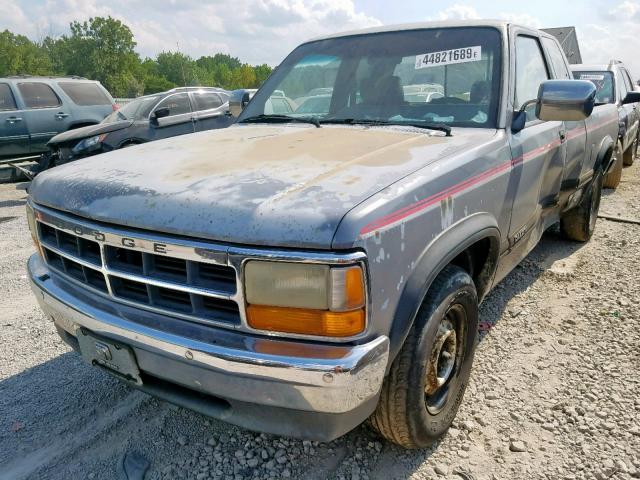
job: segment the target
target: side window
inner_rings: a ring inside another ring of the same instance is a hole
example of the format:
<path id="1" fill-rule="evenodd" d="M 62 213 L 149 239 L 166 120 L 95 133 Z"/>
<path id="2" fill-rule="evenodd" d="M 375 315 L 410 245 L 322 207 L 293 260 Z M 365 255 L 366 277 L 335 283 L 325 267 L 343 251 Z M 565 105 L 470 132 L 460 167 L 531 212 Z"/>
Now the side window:
<path id="1" fill-rule="evenodd" d="M 71 99 L 75 103 L 80 106 L 111 105 L 111 101 L 100 87 L 96 83 L 78 82 L 59 82 L 58 84 L 62 89 Z"/>
<path id="2" fill-rule="evenodd" d="M 44 83 L 34 82 L 26 82 L 24 83 L 19 83 L 18 87 L 27 108 L 37 109 L 40 108 L 48 108 L 60 106 L 61 104 L 60 100 L 50 86 Z"/>
<path id="3" fill-rule="evenodd" d="M 634 91 L 640 91 L 638 88 L 639 86 L 640 88 L 640 83 L 637 82 L 639 81 L 634 81 L 633 78 L 628 70 L 625 69 L 625 71 L 628 77 Z"/>
<path id="4" fill-rule="evenodd" d="M 549 55 L 556 79 L 570 79 L 572 78 L 568 67 L 565 61 L 564 54 L 554 39 L 546 38 L 542 39 L 543 44 Z"/>
<path id="5" fill-rule="evenodd" d="M 621 69 L 618 69 L 617 79 L 618 91 L 619 98 L 618 101 L 622 101 L 626 97 L 628 90 L 628 81 L 626 80 L 624 75 Z"/>
<path id="6" fill-rule="evenodd" d="M 194 109 L 196 111 L 200 111 L 218 108 L 223 105 L 223 102 L 219 95 L 212 93 L 196 93 L 193 97 L 195 102 Z"/>
<path id="7" fill-rule="evenodd" d="M 191 112 L 191 107 L 189 99 L 189 95 L 186 93 L 182 93 L 178 94 L 172 95 L 166 98 L 157 106 L 155 110 L 163 108 L 168 108 L 170 113 L 169 112 L 169 116 L 172 116 L 189 113 Z"/>
<path id="8" fill-rule="evenodd" d="M 9 85 L 4 83 L 0 83 L 0 111 L 14 110 L 18 109 L 13 94 Z"/>
<path id="9" fill-rule="evenodd" d="M 516 79 L 515 100 L 514 105 L 516 109 L 526 102 L 537 98 L 539 87 L 541 83 L 549 79 L 549 75 L 546 65 L 538 40 L 532 37 L 522 36 L 518 36 L 516 40 Z M 535 120 L 535 105 L 531 105 L 526 109 L 527 121 Z"/>
<path id="10" fill-rule="evenodd" d="M 625 69 L 621 69 L 624 80 L 625 85 L 628 92 L 631 92 L 635 90 L 633 83 L 627 70 Z"/>

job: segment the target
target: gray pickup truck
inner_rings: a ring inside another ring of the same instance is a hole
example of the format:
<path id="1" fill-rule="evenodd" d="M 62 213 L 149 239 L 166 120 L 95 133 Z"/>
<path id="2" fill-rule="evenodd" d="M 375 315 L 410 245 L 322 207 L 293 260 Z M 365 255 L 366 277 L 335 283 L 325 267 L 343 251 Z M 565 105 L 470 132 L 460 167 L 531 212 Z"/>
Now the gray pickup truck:
<path id="1" fill-rule="evenodd" d="M 236 125 L 224 130 L 197 133 L 113 152 L 45 172 L 31 184 L 27 213 L 37 252 L 29 260 L 30 279 L 37 299 L 64 339 L 90 363 L 153 395 L 250 429 L 321 440 L 335 439 L 368 419 L 384 438 L 409 448 L 427 446 L 444 433 L 453 420 L 467 386 L 477 338 L 479 301 L 531 251 L 547 228 L 558 222 L 566 238 L 587 242 L 595 226 L 603 178 L 609 168 L 619 125 L 615 105 L 595 106 L 595 86 L 573 78 L 557 41 L 547 34 L 508 23 L 469 21 L 384 27 L 315 39 L 295 48 L 253 97 L 233 101 L 233 108 L 244 107 Z M 296 113 L 296 98 L 311 98 L 317 93 L 331 96 L 330 101 L 309 102 L 319 110 Z M 273 113 L 274 99 L 284 99 L 291 108 L 289 114 Z M 439 91 L 442 95 L 415 95 L 415 91 Z"/>

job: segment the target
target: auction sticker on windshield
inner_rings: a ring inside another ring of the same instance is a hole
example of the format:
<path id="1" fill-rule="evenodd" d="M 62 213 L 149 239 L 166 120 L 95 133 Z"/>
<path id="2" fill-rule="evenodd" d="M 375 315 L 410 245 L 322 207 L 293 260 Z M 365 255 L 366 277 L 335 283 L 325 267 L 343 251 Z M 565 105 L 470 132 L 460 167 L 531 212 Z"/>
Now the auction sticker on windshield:
<path id="1" fill-rule="evenodd" d="M 474 46 L 472 47 L 468 47 L 428 53 L 419 55 L 416 56 L 415 69 L 425 68 L 446 65 L 480 61 L 481 59 L 481 46 Z"/>

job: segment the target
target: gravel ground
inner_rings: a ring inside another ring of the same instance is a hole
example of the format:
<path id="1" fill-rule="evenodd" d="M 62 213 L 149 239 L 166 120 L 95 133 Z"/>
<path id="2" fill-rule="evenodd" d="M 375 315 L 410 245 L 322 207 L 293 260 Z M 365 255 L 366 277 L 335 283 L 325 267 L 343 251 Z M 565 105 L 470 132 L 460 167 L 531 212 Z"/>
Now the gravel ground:
<path id="1" fill-rule="evenodd" d="M 124 478 L 121 464 L 125 455 L 146 459 L 150 464 L 146 479 L 360 479 L 619 479 L 640 478 L 640 272 L 637 265 L 640 251 L 640 225 L 599 219 L 594 239 L 586 246 L 562 241 L 554 230 L 547 233 L 531 255 L 493 291 L 482 307 L 482 320 L 486 323 L 477 352 L 471 382 L 454 426 L 439 444 L 428 450 L 404 451 L 381 441 L 364 425 L 333 443 L 321 444 L 252 433 L 157 400 L 133 390 L 85 364 L 59 340 L 51 323 L 39 312 L 25 277 L 25 262 L 32 249 L 24 214 L 25 184 L 0 186 L 0 479 L 41 478 L 75 478 L 104 479 Z M 640 220 L 640 161 L 625 171 L 620 188 L 603 197 L 602 214 Z"/>

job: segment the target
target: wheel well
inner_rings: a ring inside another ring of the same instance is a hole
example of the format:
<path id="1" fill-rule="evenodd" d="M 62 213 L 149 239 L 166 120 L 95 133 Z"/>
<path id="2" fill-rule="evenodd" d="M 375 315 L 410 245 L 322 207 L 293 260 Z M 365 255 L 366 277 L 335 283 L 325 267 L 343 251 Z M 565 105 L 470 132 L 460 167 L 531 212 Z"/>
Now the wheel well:
<path id="1" fill-rule="evenodd" d="M 459 267 L 467 271 L 474 281 L 480 299 L 486 294 L 493 276 L 497 262 L 499 241 L 491 237 L 485 237 L 471 245 L 457 255 L 450 263 Z"/>
<path id="2" fill-rule="evenodd" d="M 602 168 L 604 170 L 609 164 L 613 154 L 614 149 L 614 145 L 610 145 L 605 152 L 601 160 L 597 162 L 595 166 L 595 168 L 596 172 L 598 168 Z"/>

